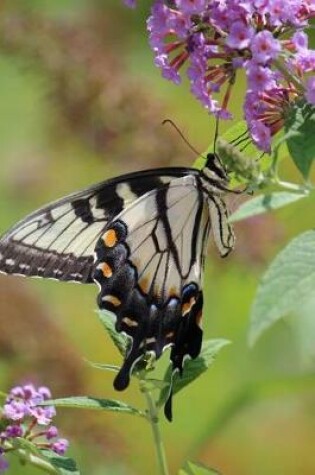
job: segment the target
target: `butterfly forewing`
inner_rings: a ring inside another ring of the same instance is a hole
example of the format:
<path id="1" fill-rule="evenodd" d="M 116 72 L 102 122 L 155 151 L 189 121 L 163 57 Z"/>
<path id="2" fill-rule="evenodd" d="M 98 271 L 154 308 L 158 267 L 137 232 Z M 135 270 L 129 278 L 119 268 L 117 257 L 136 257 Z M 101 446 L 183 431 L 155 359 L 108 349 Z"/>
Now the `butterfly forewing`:
<path id="1" fill-rule="evenodd" d="M 43 277 L 82 282 L 93 282 L 91 277 L 93 267 L 95 246 L 107 223 L 110 220 L 141 195 L 168 182 L 173 178 L 187 173 L 187 169 L 183 168 L 152 170 L 122 176 L 113 180 L 109 180 L 55 202 L 33 213 L 20 222 L 0 239 L 0 272 L 14 274 Z"/>

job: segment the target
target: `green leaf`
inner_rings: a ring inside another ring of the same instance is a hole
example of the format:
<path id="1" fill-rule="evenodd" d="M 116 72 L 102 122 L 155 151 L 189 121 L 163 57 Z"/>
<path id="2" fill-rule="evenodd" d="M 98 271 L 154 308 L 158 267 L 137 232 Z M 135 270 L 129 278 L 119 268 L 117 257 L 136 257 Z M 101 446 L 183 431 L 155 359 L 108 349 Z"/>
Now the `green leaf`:
<path id="1" fill-rule="evenodd" d="M 180 470 L 178 475 L 219 475 L 219 472 L 216 471 L 212 469 L 210 469 L 199 463 L 187 462 L 184 467 L 184 468 Z"/>
<path id="2" fill-rule="evenodd" d="M 204 157 L 202 155 L 198 157 L 197 158 L 193 163 L 192 167 L 200 171 L 201 170 L 203 169 L 206 163 L 206 152 Z"/>
<path id="3" fill-rule="evenodd" d="M 288 324 L 294 336 L 294 344 L 298 354 L 299 364 L 299 369 L 308 373 L 308 374 L 312 374 L 314 370 L 315 356 L 315 347 L 314 343 L 315 331 L 315 292 L 306 301 L 301 304 L 294 314 L 288 318 Z"/>
<path id="4" fill-rule="evenodd" d="M 248 125 L 245 120 L 241 120 L 224 132 L 220 137 L 225 141 L 229 143 L 234 145 L 235 149 L 241 152 L 243 148 L 245 149 L 244 145 L 246 144 L 246 155 L 254 159 L 258 159 L 261 155 L 261 151 L 257 149 L 253 141 L 249 139 L 248 129 Z"/>
<path id="5" fill-rule="evenodd" d="M 91 367 L 104 371 L 108 371 L 118 373 L 120 369 L 120 367 L 116 365 L 107 364 L 101 363 L 91 362 L 87 360 L 86 360 Z"/>
<path id="6" fill-rule="evenodd" d="M 121 355 L 124 356 L 126 352 L 128 345 L 128 337 L 116 331 L 114 322 L 116 318 L 112 312 L 107 311 L 103 310 L 97 312 L 99 316 L 101 322 L 105 328 L 112 340 L 115 345 L 118 349 Z"/>
<path id="7" fill-rule="evenodd" d="M 295 164 L 306 180 L 309 175 L 312 163 L 315 157 L 315 136 L 314 132 L 315 128 L 315 108 L 311 105 L 305 102 L 299 101 L 291 109 L 289 114 L 285 122 L 286 140 L 289 151 Z"/>
<path id="8" fill-rule="evenodd" d="M 12 442 L 12 446 L 16 449 L 21 449 L 25 450 L 26 453 L 30 453 L 37 456 L 41 457 L 41 452 L 39 448 L 32 442 L 21 437 L 17 437 L 17 438 L 12 439 L 11 444 Z"/>
<path id="9" fill-rule="evenodd" d="M 157 389 L 159 389 L 161 390 L 169 387 L 169 382 L 152 378 L 146 378 L 144 382 L 144 384 L 147 390 L 150 391 Z"/>
<path id="10" fill-rule="evenodd" d="M 247 218 L 261 214 L 269 211 L 274 210 L 309 196 L 309 193 L 275 192 L 272 193 L 258 196 L 245 202 L 230 216 L 229 221 L 234 222 Z"/>
<path id="11" fill-rule="evenodd" d="M 80 472 L 77 467 L 76 463 L 73 459 L 55 454 L 55 453 L 47 450 L 43 450 L 42 453 L 47 461 L 55 468 L 57 469 L 59 474 L 62 475 L 80 475 Z"/>
<path id="12" fill-rule="evenodd" d="M 40 405 L 53 405 L 59 407 L 67 407 L 79 409 L 91 409 L 107 411 L 125 413 L 136 415 L 143 415 L 143 413 L 137 409 L 123 402 L 115 400 L 109 399 L 103 399 L 87 396 L 77 396 L 79 397 L 74 397 L 55 399 L 46 401 Z"/>
<path id="13" fill-rule="evenodd" d="M 307 231 L 291 241 L 276 257 L 266 272 L 261 281 L 251 311 L 251 319 L 249 337 L 250 345 L 253 345 L 256 341 L 270 326 L 289 313 L 294 311 L 299 308 L 301 304 L 315 292 L 315 231 Z"/>
<path id="14" fill-rule="evenodd" d="M 245 121 L 240 121 L 232 127 L 227 130 L 220 138 L 221 138 L 228 142 L 231 142 L 247 132 L 247 125 Z M 209 146 L 206 151 L 195 160 L 193 164 L 193 168 L 200 170 L 205 166 L 206 158 L 208 153 L 214 153 L 214 141 Z M 257 154 L 257 150 L 252 143 L 248 144 L 249 149 L 249 154 L 254 157 L 254 149 Z"/>
<path id="15" fill-rule="evenodd" d="M 208 369 L 213 362 L 216 356 L 223 347 L 230 343 L 230 341 L 223 339 L 212 339 L 204 342 L 202 348 L 200 355 L 195 359 L 186 360 L 182 377 L 177 373 L 174 374 L 173 379 L 173 395 L 174 395 L 192 382 Z M 169 394 L 169 389 L 172 379 L 172 374 L 173 372 L 171 364 L 165 373 L 164 380 L 167 384 L 166 388 L 162 389 L 158 403 L 159 406 L 163 405 L 167 399 Z"/>

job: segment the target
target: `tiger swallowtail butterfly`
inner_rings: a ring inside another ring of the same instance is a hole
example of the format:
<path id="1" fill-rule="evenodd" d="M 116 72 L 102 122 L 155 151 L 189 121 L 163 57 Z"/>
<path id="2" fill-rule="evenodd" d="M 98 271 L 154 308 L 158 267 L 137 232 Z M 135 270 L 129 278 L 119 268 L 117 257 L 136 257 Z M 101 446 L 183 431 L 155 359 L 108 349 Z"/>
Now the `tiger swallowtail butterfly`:
<path id="1" fill-rule="evenodd" d="M 0 272 L 4 273 L 86 283 L 95 283 L 99 286 L 98 307 L 113 313 L 116 318 L 116 331 L 125 333 L 130 339 L 129 348 L 121 368 L 114 381 L 114 387 L 121 391 L 128 386 L 131 372 L 137 362 L 148 352 L 153 352 L 158 359 L 166 347 L 171 347 L 170 357 L 174 371 L 182 372 L 185 357 L 196 358 L 200 353 L 202 341 L 201 321 L 203 301 L 202 285 L 204 262 L 210 230 L 221 255 L 225 256 L 232 250 L 234 243 L 234 233 L 228 221 L 228 212 L 222 197 L 228 190 L 228 178 L 217 156 L 209 154 L 202 170 L 184 167 L 155 169 L 129 174 L 108 180 L 54 202 L 32 213 L 9 230 L 0 240 Z M 165 415 L 171 420 L 171 408 L 169 402 Z"/>

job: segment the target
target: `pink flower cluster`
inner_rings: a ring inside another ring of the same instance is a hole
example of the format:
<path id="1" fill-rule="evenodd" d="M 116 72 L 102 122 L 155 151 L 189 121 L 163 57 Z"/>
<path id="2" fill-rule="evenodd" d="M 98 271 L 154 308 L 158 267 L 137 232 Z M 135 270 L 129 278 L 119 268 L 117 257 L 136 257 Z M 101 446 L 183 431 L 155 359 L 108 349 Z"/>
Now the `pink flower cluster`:
<path id="1" fill-rule="evenodd" d="M 39 406 L 45 401 L 51 398 L 51 393 L 47 387 L 41 387 L 37 388 L 32 384 L 25 384 L 27 385 L 14 387 L 10 392 L 5 402 L 0 418 L 2 430 L 0 433 L 0 473 L 4 471 L 8 468 L 8 464 L 5 458 L 5 454 L 8 450 L 12 450 L 11 445 L 15 438 L 23 438 L 34 443 L 38 448 L 49 449 L 60 455 L 64 455 L 70 443 L 66 439 L 58 438 L 58 430 L 55 426 L 51 425 L 52 419 L 56 414 L 54 406 Z"/>
<path id="2" fill-rule="evenodd" d="M 265 151 L 270 151 L 271 137 L 282 127 L 284 115 L 290 102 L 303 95 L 310 103 L 315 104 L 315 51 L 308 48 L 307 34 L 303 31 L 308 27 L 308 21 L 315 16 L 315 0 L 155 0 L 148 21 L 149 40 L 155 56 L 155 63 L 162 71 L 163 76 L 177 84 L 181 82 L 184 63 L 188 66 L 186 70 L 191 84 L 191 91 L 210 113 L 218 117 L 226 119 L 231 117 L 229 105 L 237 74 L 243 69 L 246 75 L 247 85 L 244 107 L 244 114 L 250 134 L 258 147 Z M 223 98 L 220 103 L 216 94 L 223 92 Z M 128 1 L 129 6 L 135 6 L 135 1 Z"/>

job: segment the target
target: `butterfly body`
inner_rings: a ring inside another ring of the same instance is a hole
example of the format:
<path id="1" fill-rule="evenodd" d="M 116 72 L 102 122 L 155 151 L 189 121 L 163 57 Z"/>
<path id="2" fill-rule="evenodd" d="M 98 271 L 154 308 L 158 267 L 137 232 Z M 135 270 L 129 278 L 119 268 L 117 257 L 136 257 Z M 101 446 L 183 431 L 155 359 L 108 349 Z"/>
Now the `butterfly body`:
<path id="1" fill-rule="evenodd" d="M 157 359 L 165 348 L 171 347 L 171 359 L 174 370 L 182 371 L 185 356 L 195 358 L 200 352 L 202 339 L 201 318 L 203 301 L 202 286 L 203 269 L 209 234 L 212 228 L 214 239 L 222 256 L 227 255 L 234 246 L 234 234 L 227 220 L 228 212 L 222 196 L 228 189 L 228 179 L 223 168 L 214 155 L 210 155 L 202 171 L 188 168 L 173 168 L 150 170 L 127 175 L 107 181 L 53 203 L 30 215 L 7 232 L 0 241 L 0 272 L 52 278 L 88 283 L 94 282 L 99 286 L 98 305 L 116 317 L 116 330 L 127 334 L 130 339 L 130 347 L 120 371 L 114 381 L 115 388 L 121 390 L 127 388 L 133 367 L 147 352 L 153 352 Z"/>

